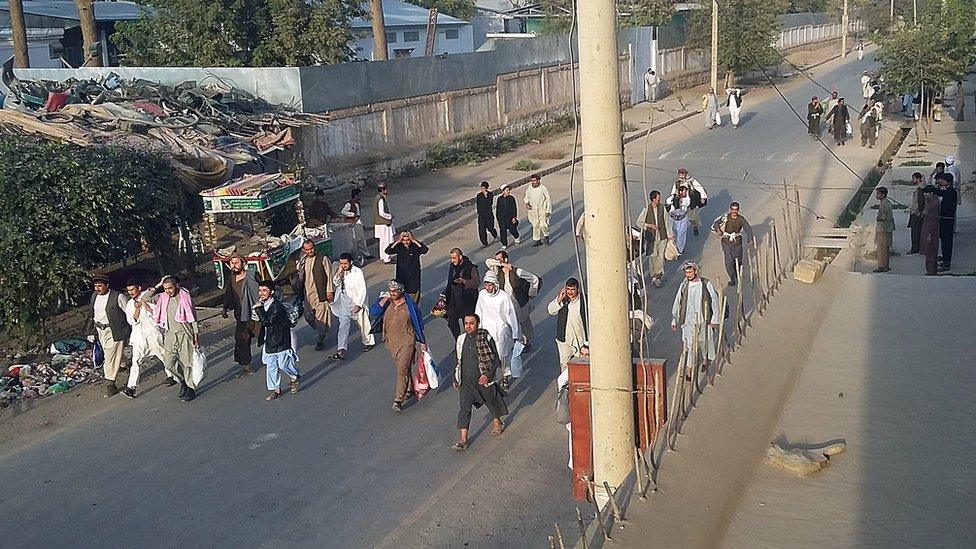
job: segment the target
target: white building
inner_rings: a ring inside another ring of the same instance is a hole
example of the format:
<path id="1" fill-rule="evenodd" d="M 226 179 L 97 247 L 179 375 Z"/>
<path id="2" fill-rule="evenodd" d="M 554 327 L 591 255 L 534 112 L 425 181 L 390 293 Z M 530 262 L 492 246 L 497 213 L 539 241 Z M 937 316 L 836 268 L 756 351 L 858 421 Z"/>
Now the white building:
<path id="1" fill-rule="evenodd" d="M 427 9 L 399 0 L 382 0 L 389 59 L 424 56 L 427 39 L 427 28 L 429 13 Z M 433 50 L 434 54 L 451 53 L 461 53 L 474 51 L 472 25 L 465 21 L 443 14 L 437 14 L 436 37 Z M 352 26 L 360 36 L 356 41 L 356 55 L 361 59 L 374 60 L 374 48 L 371 21 L 367 19 L 354 19 Z"/>

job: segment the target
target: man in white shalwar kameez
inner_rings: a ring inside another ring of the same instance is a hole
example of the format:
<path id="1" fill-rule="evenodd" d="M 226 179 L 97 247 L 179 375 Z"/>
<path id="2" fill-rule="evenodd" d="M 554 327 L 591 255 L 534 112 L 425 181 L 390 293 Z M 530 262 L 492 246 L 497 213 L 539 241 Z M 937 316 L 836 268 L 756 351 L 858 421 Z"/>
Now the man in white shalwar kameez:
<path id="1" fill-rule="evenodd" d="M 393 216 L 390 210 L 389 205 L 388 194 L 389 190 L 385 183 L 381 183 L 378 187 L 378 191 L 375 201 L 374 231 L 374 235 L 379 241 L 379 256 L 382 261 L 387 264 L 392 261 L 392 256 L 384 251 L 392 244 L 394 236 Z"/>
<path id="2" fill-rule="evenodd" d="M 679 185 L 677 193 L 668 199 L 666 206 L 669 211 L 669 216 L 672 221 L 673 232 L 676 246 L 678 250 L 679 254 L 683 253 L 687 239 L 687 233 L 691 223 L 689 216 L 691 201 L 687 187 L 683 185 Z"/>
<path id="3" fill-rule="evenodd" d="M 498 276 L 493 272 L 489 272 L 484 276 L 483 287 L 479 294 L 475 312 L 481 320 L 480 327 L 488 331 L 495 341 L 502 366 L 502 388 L 507 388 L 513 378 L 517 378 L 522 375 L 522 371 L 512 371 L 512 354 L 516 341 L 522 341 L 522 334 L 512 298 L 504 291 L 498 287 Z"/>
<path id="4" fill-rule="evenodd" d="M 550 245 L 549 237 L 550 231 L 549 227 L 552 208 L 552 203 L 548 189 L 541 183 L 541 175 L 535 174 L 530 177 L 530 186 L 524 194 L 524 203 L 526 207 L 528 219 L 533 229 L 533 246 Z"/>
<path id="5" fill-rule="evenodd" d="M 351 326 L 354 321 L 359 325 L 364 352 L 371 350 L 374 344 L 374 338 L 370 331 L 370 324 L 366 307 L 367 287 L 364 275 L 361 269 L 353 265 L 352 255 L 348 253 L 342 253 L 338 262 L 339 267 L 333 276 L 333 282 L 335 289 L 335 299 L 330 305 L 331 312 L 339 319 L 338 335 L 338 352 L 331 357 L 336 360 L 345 359 Z"/>
<path id="6" fill-rule="evenodd" d="M 729 110 L 731 123 L 734 131 L 738 128 L 738 127 L 742 105 L 741 89 L 737 88 L 730 88 L 725 90 L 727 97 L 727 106 Z"/>
<path id="7" fill-rule="evenodd" d="M 686 279 L 681 283 L 672 306 L 672 320 L 671 327 L 674 332 L 681 328 L 683 345 L 687 356 L 685 376 L 689 379 L 696 362 L 701 366 L 707 365 L 708 361 L 713 360 L 716 354 L 715 337 L 722 318 L 719 296 L 713 284 L 707 279 L 700 277 L 699 268 L 696 263 L 689 261 L 681 266 Z M 697 360 L 694 354 L 697 335 Z"/>
<path id="8" fill-rule="evenodd" d="M 157 328 L 153 318 L 153 304 L 147 302 L 152 295 L 151 290 L 143 291 L 142 286 L 134 281 L 129 281 L 126 287 L 126 291 L 130 298 L 124 308 L 127 321 L 132 328 L 129 341 L 132 348 L 131 364 L 127 386 L 122 392 L 127 398 L 135 398 L 141 368 L 145 360 L 151 356 L 155 356 L 159 361 L 163 362 L 162 334 Z M 171 386 L 176 383 L 172 372 L 166 370 L 166 385 Z"/>

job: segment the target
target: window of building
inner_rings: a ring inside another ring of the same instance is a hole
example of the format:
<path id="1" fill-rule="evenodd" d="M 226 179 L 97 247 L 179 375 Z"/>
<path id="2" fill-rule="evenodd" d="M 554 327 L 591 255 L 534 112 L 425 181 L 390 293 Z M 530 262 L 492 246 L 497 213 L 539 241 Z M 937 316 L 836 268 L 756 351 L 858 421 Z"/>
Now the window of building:
<path id="1" fill-rule="evenodd" d="M 419 31 L 403 31 L 403 42 L 419 42 Z"/>
<path id="2" fill-rule="evenodd" d="M 450 40 L 455 40 L 459 39 L 459 29 L 445 29 L 445 39 Z"/>
<path id="3" fill-rule="evenodd" d="M 397 34 L 394 32 L 389 32 L 391 33 L 386 33 L 386 39 L 388 44 L 393 44 L 397 42 Z"/>

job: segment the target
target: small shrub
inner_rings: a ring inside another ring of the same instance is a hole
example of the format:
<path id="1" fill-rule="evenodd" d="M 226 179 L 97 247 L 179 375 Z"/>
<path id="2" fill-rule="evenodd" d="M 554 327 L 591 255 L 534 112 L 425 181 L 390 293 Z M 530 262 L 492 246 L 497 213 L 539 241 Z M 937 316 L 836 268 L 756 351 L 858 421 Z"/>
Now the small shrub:
<path id="1" fill-rule="evenodd" d="M 523 159 L 515 163 L 510 169 L 516 171 L 520 171 L 525 172 L 537 170 L 541 167 L 540 164 L 528 159 Z"/>
<path id="2" fill-rule="evenodd" d="M 932 166 L 932 161 L 916 160 L 912 160 L 910 161 L 903 162 L 899 165 L 905 167 L 918 166 Z"/>
<path id="3" fill-rule="evenodd" d="M 563 158 L 566 156 L 566 152 L 556 149 L 542 149 L 533 154 L 531 158 L 546 160 L 555 160 Z"/>
<path id="4" fill-rule="evenodd" d="M 622 124 L 622 131 L 625 133 L 630 133 L 636 131 L 637 131 L 638 127 L 628 122 L 624 121 Z"/>

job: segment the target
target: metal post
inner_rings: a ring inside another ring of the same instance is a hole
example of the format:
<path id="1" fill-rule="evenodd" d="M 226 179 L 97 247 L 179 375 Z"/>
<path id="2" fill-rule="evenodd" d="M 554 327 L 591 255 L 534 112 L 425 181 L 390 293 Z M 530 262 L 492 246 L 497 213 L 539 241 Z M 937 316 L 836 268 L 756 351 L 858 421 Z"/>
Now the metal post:
<path id="1" fill-rule="evenodd" d="M 844 0 L 843 6 L 842 25 L 842 48 L 841 57 L 846 59 L 847 51 L 847 38 L 849 22 L 848 0 Z"/>
<path id="2" fill-rule="evenodd" d="M 584 202 L 588 240 L 602 244 L 587 247 L 587 281 L 590 288 L 599 288 L 601 298 L 588 300 L 590 358 L 594 477 L 595 482 L 619 486 L 630 472 L 634 442 L 633 378 L 629 334 L 624 208 L 624 167 L 618 83 L 618 58 L 615 2 L 611 0 L 591 0 L 577 4 L 579 27 L 581 129 L 584 183 Z"/>
<path id="3" fill-rule="evenodd" d="M 710 88 L 714 91 L 717 89 L 718 60 L 718 31 L 719 27 L 718 10 L 719 8 L 717 0 L 712 1 L 711 56 Z"/>

